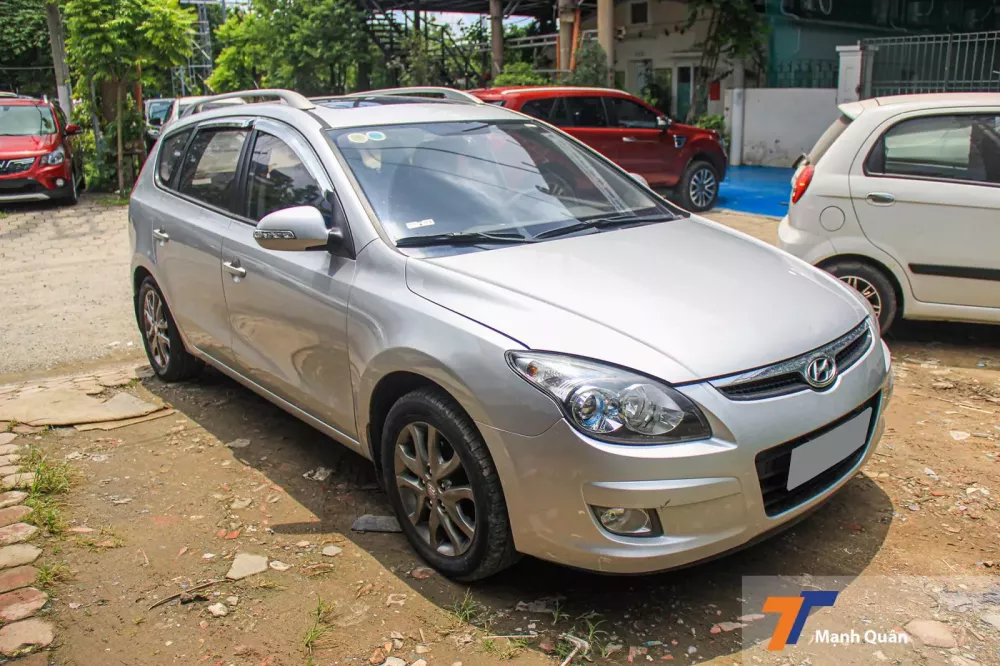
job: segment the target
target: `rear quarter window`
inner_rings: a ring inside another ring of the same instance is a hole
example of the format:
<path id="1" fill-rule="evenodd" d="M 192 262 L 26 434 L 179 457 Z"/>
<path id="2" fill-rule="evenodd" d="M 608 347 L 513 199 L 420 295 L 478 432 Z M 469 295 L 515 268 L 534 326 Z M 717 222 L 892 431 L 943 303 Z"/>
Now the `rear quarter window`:
<path id="1" fill-rule="evenodd" d="M 160 181 L 164 186 L 170 186 L 173 177 L 176 172 L 183 156 L 184 148 L 190 135 L 190 129 L 170 135 L 164 139 L 158 155 L 157 168 L 157 174 Z"/>
<path id="2" fill-rule="evenodd" d="M 853 120 L 846 115 L 841 115 L 838 119 L 833 122 L 819 139 L 808 155 L 809 164 L 817 165 L 822 158 L 846 130 Z"/>

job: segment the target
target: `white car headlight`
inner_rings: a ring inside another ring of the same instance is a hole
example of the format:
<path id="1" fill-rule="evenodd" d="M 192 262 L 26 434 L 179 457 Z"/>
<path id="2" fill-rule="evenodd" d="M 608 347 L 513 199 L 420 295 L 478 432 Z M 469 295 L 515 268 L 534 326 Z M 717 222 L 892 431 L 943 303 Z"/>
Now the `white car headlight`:
<path id="1" fill-rule="evenodd" d="M 65 159 L 65 150 L 61 147 L 43 156 L 41 159 L 41 164 L 47 166 L 55 166 L 63 163 Z"/>
<path id="2" fill-rule="evenodd" d="M 712 430 L 698 407 L 681 393 L 659 381 L 615 367 L 596 362 L 547 352 L 509 351 L 507 357 L 512 369 L 558 403 L 573 426 L 590 436 L 613 443 L 632 444 L 654 444 L 673 443 L 709 438 Z"/>

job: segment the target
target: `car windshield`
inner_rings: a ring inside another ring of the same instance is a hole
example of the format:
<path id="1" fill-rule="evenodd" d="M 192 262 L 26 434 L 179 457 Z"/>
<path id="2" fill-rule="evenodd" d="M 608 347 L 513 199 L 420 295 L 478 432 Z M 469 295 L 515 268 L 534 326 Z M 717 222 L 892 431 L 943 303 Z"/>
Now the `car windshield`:
<path id="1" fill-rule="evenodd" d="M 159 101 L 157 102 L 151 102 L 149 107 L 148 118 L 149 120 L 158 119 L 162 122 L 167 116 L 171 107 L 172 101 Z"/>
<path id="2" fill-rule="evenodd" d="M 515 121 L 469 121 L 354 128 L 330 131 L 332 140 L 341 151 L 381 224 L 394 240 L 445 234 L 501 233 L 527 239 L 584 221 L 611 218 L 620 225 L 622 218 L 672 219 L 682 214 L 652 195 L 624 174 L 569 139 L 535 122 Z"/>
<path id="3" fill-rule="evenodd" d="M 56 133 L 56 124 L 51 109 L 45 106 L 29 105 L 0 105 L 0 135 L 11 136 L 24 136 L 47 135 Z"/>

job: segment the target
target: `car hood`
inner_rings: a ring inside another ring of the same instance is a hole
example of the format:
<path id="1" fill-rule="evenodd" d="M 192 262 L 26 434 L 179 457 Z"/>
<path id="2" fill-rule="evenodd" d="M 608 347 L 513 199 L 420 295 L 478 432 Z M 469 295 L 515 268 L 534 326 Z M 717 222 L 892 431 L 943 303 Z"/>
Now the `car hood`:
<path id="1" fill-rule="evenodd" d="M 766 365 L 812 350 L 848 332 L 868 314 L 858 298 L 834 278 L 771 246 L 707 220 L 693 217 L 676 221 L 472 253 L 407 261 L 407 286 L 418 295 L 505 334 L 529 348 L 567 353 L 607 361 L 677 383 L 720 376 Z"/>
<path id="2" fill-rule="evenodd" d="M 59 136 L 55 134 L 49 135 L 7 136 L 0 136 L 0 159 L 8 159 L 42 155 L 54 150 L 60 145 Z"/>

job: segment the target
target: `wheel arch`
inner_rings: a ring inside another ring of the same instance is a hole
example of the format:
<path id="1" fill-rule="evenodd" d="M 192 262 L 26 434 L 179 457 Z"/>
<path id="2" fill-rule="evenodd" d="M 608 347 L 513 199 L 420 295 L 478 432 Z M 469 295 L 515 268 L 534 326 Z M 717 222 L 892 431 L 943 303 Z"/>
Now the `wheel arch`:
<path id="1" fill-rule="evenodd" d="M 892 286 L 897 300 L 897 312 L 903 314 L 908 299 L 901 282 L 893 270 L 884 263 L 869 256 L 858 254 L 845 253 L 828 257 L 817 263 L 817 267 L 825 270 L 832 264 L 844 262 L 855 262 L 865 264 L 877 270 L 884 275 Z"/>
<path id="2" fill-rule="evenodd" d="M 721 157 L 709 151 L 697 148 L 684 167 L 685 173 L 692 163 L 700 161 L 708 162 L 716 171 L 716 175 L 721 181 L 725 171 L 725 165 Z"/>

